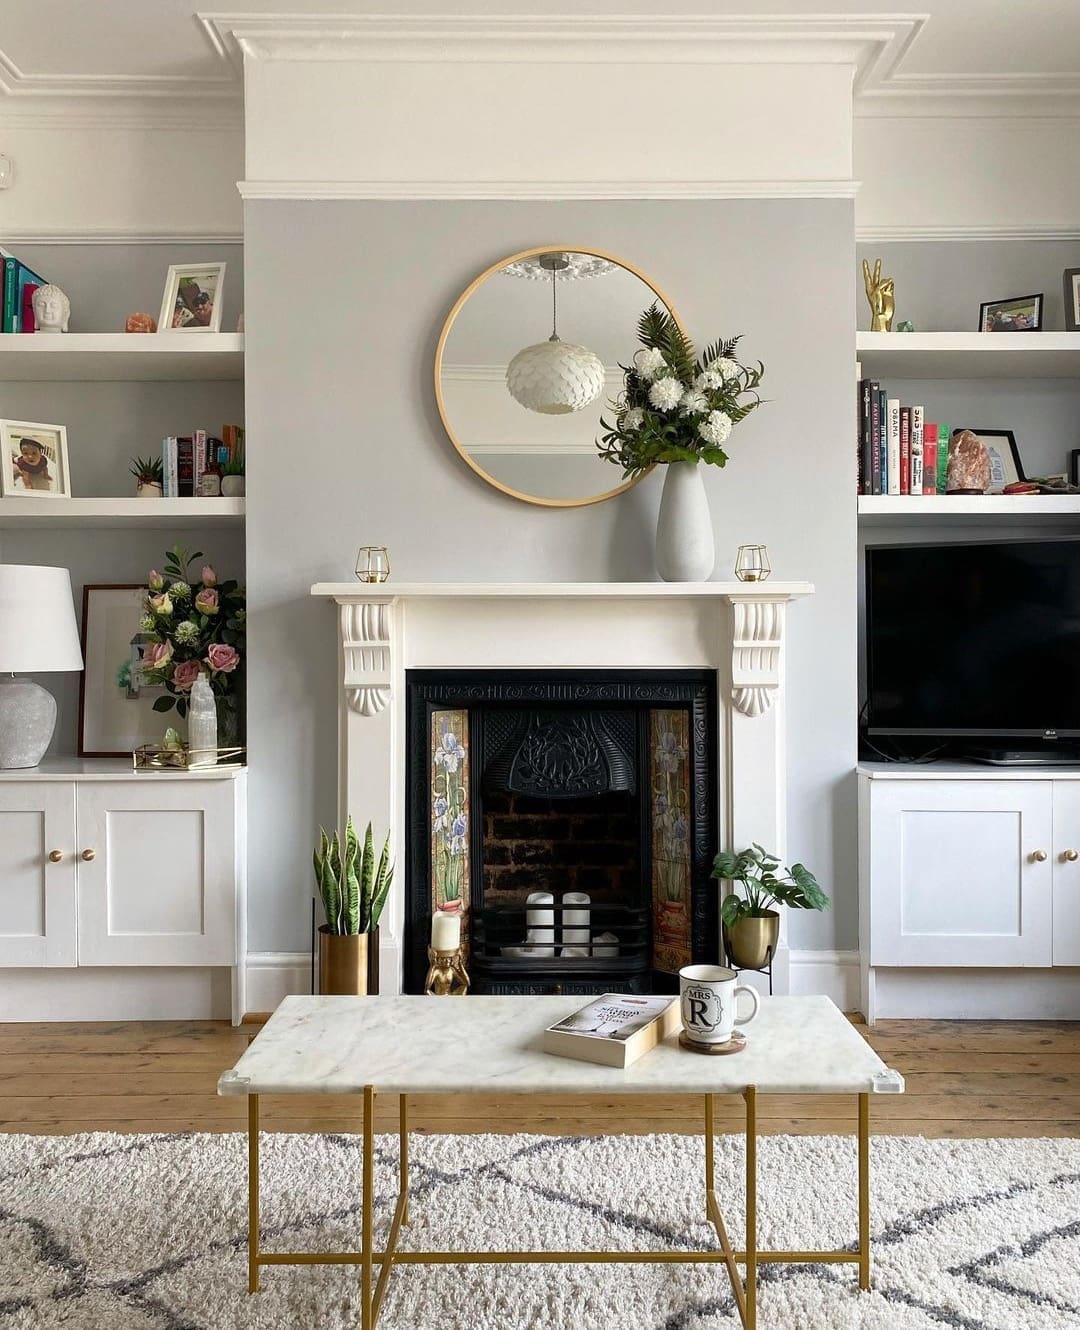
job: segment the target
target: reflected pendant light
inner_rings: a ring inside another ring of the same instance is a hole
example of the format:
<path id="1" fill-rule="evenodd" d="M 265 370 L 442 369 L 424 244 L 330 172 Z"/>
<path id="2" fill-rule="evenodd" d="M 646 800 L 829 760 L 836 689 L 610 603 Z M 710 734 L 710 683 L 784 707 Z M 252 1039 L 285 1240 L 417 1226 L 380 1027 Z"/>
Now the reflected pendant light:
<path id="1" fill-rule="evenodd" d="M 565 414 L 583 409 L 603 392 L 605 379 L 604 366 L 598 357 L 586 347 L 564 342 L 557 335 L 556 273 L 569 266 L 566 256 L 561 254 L 544 254 L 538 262 L 551 273 L 553 310 L 553 332 L 548 341 L 525 347 L 514 356 L 507 368 L 506 383 L 511 396 L 526 409 L 543 414 Z"/>

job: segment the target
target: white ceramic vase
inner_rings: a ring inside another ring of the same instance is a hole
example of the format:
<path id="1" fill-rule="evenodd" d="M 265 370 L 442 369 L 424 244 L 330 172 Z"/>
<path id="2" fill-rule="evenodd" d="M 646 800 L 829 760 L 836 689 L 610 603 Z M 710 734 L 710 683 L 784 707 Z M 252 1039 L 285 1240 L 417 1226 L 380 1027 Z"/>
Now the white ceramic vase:
<path id="1" fill-rule="evenodd" d="M 711 576 L 715 563 L 715 542 L 710 512 L 700 464 L 691 462 L 667 463 L 656 533 L 656 568 L 661 578 L 668 582 L 705 581 Z"/>
<path id="2" fill-rule="evenodd" d="M 225 497 L 244 497 L 246 488 L 246 477 L 242 475 L 226 475 L 221 478 L 221 494 Z"/>
<path id="3" fill-rule="evenodd" d="M 141 482 L 137 484 L 136 493 L 136 497 L 141 499 L 162 498 L 162 485 L 158 482 Z"/>

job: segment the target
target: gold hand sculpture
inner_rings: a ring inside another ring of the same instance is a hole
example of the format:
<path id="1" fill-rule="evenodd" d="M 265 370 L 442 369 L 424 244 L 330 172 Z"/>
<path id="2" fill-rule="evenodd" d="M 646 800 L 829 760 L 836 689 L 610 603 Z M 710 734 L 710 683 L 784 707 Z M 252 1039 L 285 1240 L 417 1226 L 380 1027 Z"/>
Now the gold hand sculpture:
<path id="1" fill-rule="evenodd" d="M 871 332 L 891 331 L 895 309 L 894 290 L 894 278 L 881 278 L 881 258 L 876 260 L 872 274 L 868 262 L 865 258 L 862 265 L 866 295 L 872 311 Z"/>

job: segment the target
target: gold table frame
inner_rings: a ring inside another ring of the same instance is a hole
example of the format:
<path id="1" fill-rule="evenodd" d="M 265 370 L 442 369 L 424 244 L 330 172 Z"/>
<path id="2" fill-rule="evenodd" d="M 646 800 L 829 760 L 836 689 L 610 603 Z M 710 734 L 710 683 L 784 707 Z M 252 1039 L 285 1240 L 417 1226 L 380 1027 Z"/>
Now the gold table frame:
<path id="1" fill-rule="evenodd" d="M 258 1292 L 261 1266 L 303 1264 L 352 1264 L 361 1266 L 361 1330 L 375 1330 L 393 1265 L 458 1264 L 568 1264 L 603 1263 L 724 1264 L 744 1330 L 757 1330 L 757 1269 L 762 1264 L 822 1263 L 858 1265 L 859 1289 L 869 1290 L 871 1277 L 869 1173 L 869 1093 L 858 1093 L 858 1241 L 855 1250 L 762 1251 L 757 1248 L 757 1090 L 753 1085 L 742 1090 L 745 1107 L 746 1234 L 744 1251 L 731 1248 L 715 1188 L 714 1102 L 718 1095 L 704 1094 L 705 1164 L 705 1209 L 720 1244 L 718 1251 L 397 1251 L 398 1237 L 409 1216 L 408 1095 L 399 1094 L 399 1190 L 385 1250 L 375 1251 L 373 1243 L 375 1088 L 369 1085 L 363 1091 L 362 1229 L 360 1251 L 331 1252 L 263 1252 L 260 1247 L 259 1194 L 259 1094 L 248 1094 L 248 1181 L 249 1186 L 248 1293 Z"/>

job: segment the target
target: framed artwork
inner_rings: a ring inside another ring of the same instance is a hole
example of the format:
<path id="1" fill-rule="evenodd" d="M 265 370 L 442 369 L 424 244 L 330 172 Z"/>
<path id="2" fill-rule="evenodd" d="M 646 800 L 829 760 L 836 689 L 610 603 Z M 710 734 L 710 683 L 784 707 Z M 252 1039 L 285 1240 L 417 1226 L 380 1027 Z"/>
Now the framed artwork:
<path id="1" fill-rule="evenodd" d="M 0 497 L 26 496 L 63 498 L 71 497 L 66 431 L 66 426 L 19 421 L 0 420 L 0 449 L 3 455 L 3 465 L 0 471 Z"/>
<path id="2" fill-rule="evenodd" d="M 221 302 L 226 264 L 222 262 L 169 266 L 158 325 L 158 332 L 219 332 L 221 324 Z"/>
<path id="3" fill-rule="evenodd" d="M 1065 328 L 1070 331 L 1080 331 L 1080 268 L 1065 269 L 1063 276 L 1064 312 Z"/>
<path id="4" fill-rule="evenodd" d="M 148 685 L 143 678 L 142 656 L 150 637 L 142 631 L 141 622 L 145 609 L 146 585 L 86 585 L 83 592 L 82 645 L 85 667 L 81 676 L 78 751 L 80 757 L 128 756 L 141 744 L 159 742 L 167 721 L 152 709 L 154 701 L 166 691 L 161 685 Z"/>
<path id="5" fill-rule="evenodd" d="M 1068 481 L 1072 486 L 1080 488 L 1080 449 L 1069 451 Z"/>
<path id="6" fill-rule="evenodd" d="M 1026 480 L 1021 459 L 1014 432 L 1010 430 L 986 430 L 972 427 L 972 431 L 986 447 L 989 459 L 991 480 L 987 493 L 1000 494 L 1006 485 Z"/>
<path id="7" fill-rule="evenodd" d="M 1004 332 L 1039 331 L 1042 325 L 1042 293 L 982 303 L 980 307 L 978 332 Z"/>

